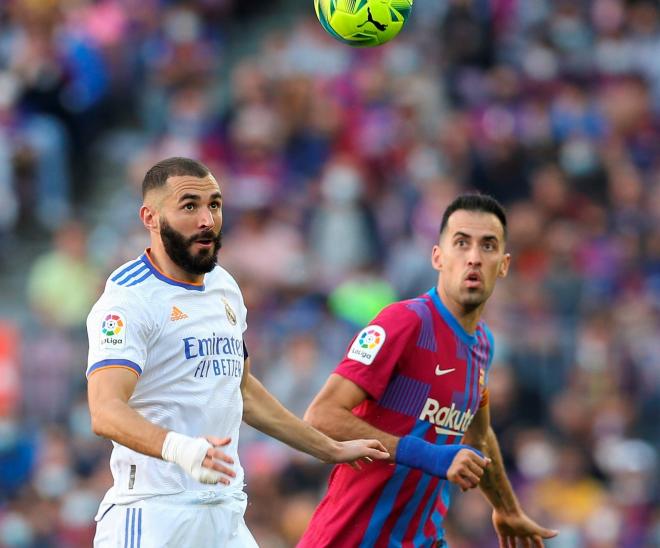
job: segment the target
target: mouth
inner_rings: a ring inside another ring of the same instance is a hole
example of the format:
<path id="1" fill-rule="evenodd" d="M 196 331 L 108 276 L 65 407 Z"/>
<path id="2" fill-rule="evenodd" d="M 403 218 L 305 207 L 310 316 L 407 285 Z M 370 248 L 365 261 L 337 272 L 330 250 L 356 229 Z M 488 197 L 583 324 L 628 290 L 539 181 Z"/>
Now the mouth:
<path id="1" fill-rule="evenodd" d="M 482 286 L 482 281 L 481 276 L 479 272 L 471 272 L 464 278 L 465 285 L 469 288 L 477 288 Z"/>
<path id="2" fill-rule="evenodd" d="M 213 239 L 202 239 L 194 241 L 196 242 L 193 243 L 196 244 L 203 248 L 208 248 L 212 247 L 213 243 Z"/>

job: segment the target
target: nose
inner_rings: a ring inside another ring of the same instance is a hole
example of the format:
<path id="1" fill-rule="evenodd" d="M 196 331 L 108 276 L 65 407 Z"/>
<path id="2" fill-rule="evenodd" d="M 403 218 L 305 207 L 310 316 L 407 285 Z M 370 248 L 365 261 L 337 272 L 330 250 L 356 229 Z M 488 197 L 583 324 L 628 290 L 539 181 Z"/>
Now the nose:
<path id="1" fill-rule="evenodd" d="M 204 208 L 200 210 L 202 212 L 199 219 L 199 228 L 203 229 L 207 229 L 215 227 L 215 220 L 213 214 L 209 209 Z"/>
<path id="2" fill-rule="evenodd" d="M 473 245 L 470 250 L 467 257 L 468 265 L 472 267 L 479 266 L 481 265 L 481 255 L 480 250 L 478 245 Z"/>

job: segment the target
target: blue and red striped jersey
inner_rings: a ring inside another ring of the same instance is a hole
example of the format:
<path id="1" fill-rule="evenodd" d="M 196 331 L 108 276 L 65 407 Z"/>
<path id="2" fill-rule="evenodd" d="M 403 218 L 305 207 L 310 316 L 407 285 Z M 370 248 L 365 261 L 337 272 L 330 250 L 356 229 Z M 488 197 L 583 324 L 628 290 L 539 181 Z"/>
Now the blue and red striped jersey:
<path id="1" fill-rule="evenodd" d="M 361 387 L 370 396 L 353 410 L 354 414 L 379 429 L 398 436 L 414 435 L 436 444 L 459 444 L 478 409 L 487 403 L 487 378 L 493 355 L 493 338 L 485 323 L 480 322 L 474 335 L 467 333 L 443 304 L 435 288 L 420 297 L 395 303 L 385 308 L 354 339 L 335 372 Z M 450 503 L 450 483 L 407 466 L 382 462 L 369 463 L 358 472 L 346 464 L 335 466 L 330 477 L 327 491 L 298 546 L 304 548 L 337 547 L 415 547 L 439 545 L 444 535 L 442 524 Z"/>

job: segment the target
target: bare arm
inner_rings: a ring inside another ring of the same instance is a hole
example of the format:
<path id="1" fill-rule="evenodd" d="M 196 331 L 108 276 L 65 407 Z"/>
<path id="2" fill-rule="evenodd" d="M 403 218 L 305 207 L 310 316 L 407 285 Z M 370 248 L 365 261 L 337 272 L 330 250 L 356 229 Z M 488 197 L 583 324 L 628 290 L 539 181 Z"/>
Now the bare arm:
<path id="1" fill-rule="evenodd" d="M 133 393 L 138 379 L 136 374 L 124 368 L 106 368 L 93 373 L 88 379 L 88 398 L 92 427 L 95 434 L 112 440 L 128 448 L 152 457 L 161 458 L 163 443 L 167 434 L 167 430 L 155 425 L 143 417 L 129 406 L 127 402 Z"/>
<path id="2" fill-rule="evenodd" d="M 93 430 L 95 434 L 114 441 L 130 449 L 158 459 L 163 458 L 163 445 L 169 431 L 150 422 L 127 404 L 135 388 L 138 378 L 133 372 L 123 368 L 105 368 L 95 372 L 88 378 L 88 400 Z M 206 437 L 211 446 L 200 464 L 204 467 L 231 476 L 236 474 L 225 464 L 232 464 L 233 460 L 218 448 L 229 444 L 230 438 Z M 223 483 L 229 483 L 224 477 L 218 480 Z"/>
<path id="3" fill-rule="evenodd" d="M 325 462 L 349 462 L 366 457 L 377 459 L 383 459 L 389 457 L 384 448 L 376 439 L 366 440 L 354 440 L 341 443 L 332 439 L 297 417 L 276 400 L 255 377 L 249 373 L 249 357 L 245 362 L 244 376 L 241 386 L 244 403 L 243 420 L 251 426 L 281 441 L 294 448 L 307 453 Z"/>
<path id="4" fill-rule="evenodd" d="M 376 428 L 353 414 L 352 410 L 368 397 L 367 393 L 355 383 L 337 374 L 332 374 L 322 389 L 312 402 L 306 412 L 304 418 L 308 422 L 334 439 L 341 440 L 351 439 L 355 437 L 366 438 L 375 438 L 381 441 L 389 453 L 391 462 L 395 459 L 399 437 L 393 435 Z"/>
<path id="5" fill-rule="evenodd" d="M 524 513 L 507 477 L 502 458 L 497 438 L 490 424 L 490 416 L 488 404 L 478 411 L 463 440 L 489 456 L 492 461 L 491 465 L 486 469 L 480 483 L 481 490 L 494 508 L 492 518 L 494 527 L 497 533 L 501 548 L 516 546 L 516 539 L 520 539 L 527 546 L 533 546 L 537 548 L 543 548 L 543 539 L 555 537 L 559 532 L 547 529 L 537 524 Z"/>
<path id="6" fill-rule="evenodd" d="M 481 480 L 480 487 L 484 494 L 496 510 L 506 513 L 520 512 L 520 506 L 506 474 L 498 442 L 495 434 L 490 425 L 490 415 L 489 406 L 487 405 L 478 410 L 464 438 L 464 442 L 474 447 L 490 458 L 492 462 L 485 472 Z"/>
<path id="7" fill-rule="evenodd" d="M 387 448 L 391 461 L 401 462 L 396 457 L 401 438 L 376 428 L 353 414 L 352 410 L 368 397 L 367 393 L 355 383 L 339 375 L 333 373 L 311 404 L 305 415 L 306 420 L 333 438 L 342 440 L 356 437 L 377 438 Z M 476 487 L 479 483 L 483 467 L 489 463 L 470 449 L 453 446 L 434 446 L 436 454 L 448 451 L 453 452 L 447 467 L 443 466 L 441 472 L 437 467 L 428 472 L 445 477 L 465 490 Z M 406 465 L 423 468 L 415 464 L 405 463 Z"/>

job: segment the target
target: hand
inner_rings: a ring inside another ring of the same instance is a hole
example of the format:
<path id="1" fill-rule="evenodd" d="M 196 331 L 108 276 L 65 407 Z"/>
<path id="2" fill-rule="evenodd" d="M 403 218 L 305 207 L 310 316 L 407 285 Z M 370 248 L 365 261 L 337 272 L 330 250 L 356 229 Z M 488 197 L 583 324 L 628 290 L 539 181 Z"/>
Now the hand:
<path id="1" fill-rule="evenodd" d="M 487 457 L 483 457 L 471 449 L 461 449 L 455 456 L 447 472 L 447 479 L 461 488 L 463 492 L 478 486 L 485 468 L 492 461 Z"/>
<path id="2" fill-rule="evenodd" d="M 521 511 L 514 514 L 505 514 L 494 510 L 492 516 L 493 525 L 498 536 L 500 548 L 515 548 L 518 546 L 525 548 L 543 548 L 544 544 L 542 540 L 552 538 L 558 535 L 560 531 L 547 529 L 540 526 Z"/>
<path id="3" fill-rule="evenodd" d="M 231 438 L 220 438 L 212 436 L 207 436 L 206 439 L 212 446 L 207 450 L 206 455 L 202 462 L 202 467 L 221 473 L 232 478 L 236 475 L 234 471 L 223 463 L 234 464 L 233 459 L 228 455 L 218 448 L 227 446 L 231 442 Z M 231 482 L 226 477 L 220 477 L 216 482 L 227 485 Z"/>
<path id="4" fill-rule="evenodd" d="M 224 447 L 231 442 L 230 438 L 223 438 L 211 437 L 205 438 L 199 437 L 195 438 L 169 430 L 165 437 L 161 451 L 161 455 L 164 461 L 177 464 L 187 473 L 197 481 L 207 484 L 222 483 L 228 485 L 229 481 L 225 476 L 234 477 L 236 473 L 223 463 L 233 464 L 233 460 L 217 447 Z"/>
<path id="5" fill-rule="evenodd" d="M 332 456 L 330 462 L 337 463 L 350 463 L 354 469 L 360 470 L 360 462 L 370 462 L 373 460 L 387 460 L 390 456 L 383 444 L 377 440 L 367 440 L 361 439 L 359 440 L 353 440 L 338 442 L 336 450 Z"/>
<path id="6" fill-rule="evenodd" d="M 490 459 L 484 456 L 476 449 L 468 445 L 458 444 L 436 445 L 425 440 L 408 434 L 400 439 L 396 449 L 396 462 L 412 468 L 419 469 L 431 475 L 452 481 L 460 486 L 464 491 L 477 485 L 483 474 L 483 468 L 490 463 Z"/>

